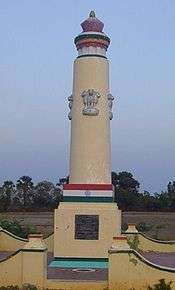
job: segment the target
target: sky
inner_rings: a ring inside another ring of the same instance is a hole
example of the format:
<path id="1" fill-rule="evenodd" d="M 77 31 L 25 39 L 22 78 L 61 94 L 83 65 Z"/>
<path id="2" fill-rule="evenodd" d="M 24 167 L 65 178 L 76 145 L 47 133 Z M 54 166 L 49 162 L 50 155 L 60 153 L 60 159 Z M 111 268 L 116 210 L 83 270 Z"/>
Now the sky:
<path id="1" fill-rule="evenodd" d="M 81 32 L 80 23 L 87 18 L 90 10 L 95 10 L 98 18 L 105 23 L 104 32 L 111 37 L 111 44 L 108 50 L 108 56 L 110 63 L 110 85 L 111 93 L 116 97 L 113 109 L 114 117 L 111 123 L 112 137 L 112 170 L 117 171 L 130 171 L 140 183 L 142 189 L 153 193 L 165 190 L 168 182 L 175 179 L 175 16 L 175 0 L 144 0 L 104 1 L 98 0 L 78 1 L 40 0 L 0 0 L 0 183 L 9 179 L 15 182 L 21 175 L 29 175 L 36 182 L 46 179 L 55 182 L 61 177 L 68 175 L 69 167 L 70 122 L 67 117 L 68 111 L 67 97 L 72 93 L 72 66 L 77 54 L 73 41 L 75 36 Z"/>

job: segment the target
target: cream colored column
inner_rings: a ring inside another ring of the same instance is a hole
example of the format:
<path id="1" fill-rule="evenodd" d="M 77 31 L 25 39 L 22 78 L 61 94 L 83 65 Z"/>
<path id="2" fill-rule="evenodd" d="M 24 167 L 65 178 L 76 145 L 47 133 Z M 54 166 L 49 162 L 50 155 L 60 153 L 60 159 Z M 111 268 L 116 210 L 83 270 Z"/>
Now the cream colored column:
<path id="1" fill-rule="evenodd" d="M 73 96 L 72 116 L 71 125 L 71 135 L 70 158 L 70 183 L 77 184 L 111 184 L 111 164 L 110 141 L 110 128 L 109 111 L 107 95 L 109 92 L 109 76 L 108 59 L 96 56 L 88 56 L 77 58 L 74 63 Z M 83 90 L 93 89 L 99 92 L 101 96 L 98 100 L 97 109 L 99 109 L 99 114 L 96 116 L 89 116 L 83 115 L 82 111 L 84 107 L 82 95 Z"/>

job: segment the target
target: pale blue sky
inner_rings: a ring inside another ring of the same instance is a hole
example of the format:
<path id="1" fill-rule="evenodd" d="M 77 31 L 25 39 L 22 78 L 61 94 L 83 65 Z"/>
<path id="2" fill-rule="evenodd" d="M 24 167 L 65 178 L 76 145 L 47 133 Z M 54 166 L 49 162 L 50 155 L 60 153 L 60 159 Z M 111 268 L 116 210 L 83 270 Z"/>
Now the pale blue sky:
<path id="1" fill-rule="evenodd" d="M 152 191 L 150 192 L 164 190 L 169 180 L 175 179 L 175 18 L 175 0 L 153 0 L 95 1 L 21 0 L 0 0 L 0 182 L 6 179 L 16 180 L 21 175 L 29 175 L 36 181 L 46 179 L 53 181 L 68 174 L 69 136 L 70 123 L 67 118 L 68 108 L 66 98 L 70 95 L 72 88 L 72 64 L 77 52 L 73 43 L 74 37 L 81 31 L 80 24 L 87 16 L 90 10 L 95 10 L 98 18 L 105 23 L 105 31 L 111 38 L 111 44 L 108 51 L 108 55 L 110 62 L 110 73 L 111 93 L 115 96 L 119 96 L 114 106 L 114 117 L 112 123 L 112 157 L 113 171 L 130 170 L 140 182 L 143 189 Z"/>

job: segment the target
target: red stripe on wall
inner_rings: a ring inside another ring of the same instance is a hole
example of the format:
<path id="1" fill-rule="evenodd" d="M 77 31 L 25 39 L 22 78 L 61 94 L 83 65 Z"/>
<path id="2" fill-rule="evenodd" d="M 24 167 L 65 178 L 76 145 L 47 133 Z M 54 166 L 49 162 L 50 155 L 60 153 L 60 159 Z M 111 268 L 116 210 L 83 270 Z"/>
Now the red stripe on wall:
<path id="1" fill-rule="evenodd" d="M 64 186 L 63 184 L 63 189 L 66 190 L 113 190 L 113 185 L 111 184 L 65 184 Z"/>

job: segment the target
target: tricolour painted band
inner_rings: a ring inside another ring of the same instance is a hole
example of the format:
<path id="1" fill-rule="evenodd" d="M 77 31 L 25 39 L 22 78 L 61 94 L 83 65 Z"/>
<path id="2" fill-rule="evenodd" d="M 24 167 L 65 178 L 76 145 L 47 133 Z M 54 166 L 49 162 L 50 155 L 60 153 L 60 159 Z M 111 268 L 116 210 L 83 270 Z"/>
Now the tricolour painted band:
<path id="1" fill-rule="evenodd" d="M 82 196 L 87 197 L 85 196 L 94 197 L 113 197 L 113 191 L 111 190 L 104 190 L 106 191 L 98 190 L 63 190 L 63 196 Z"/>

